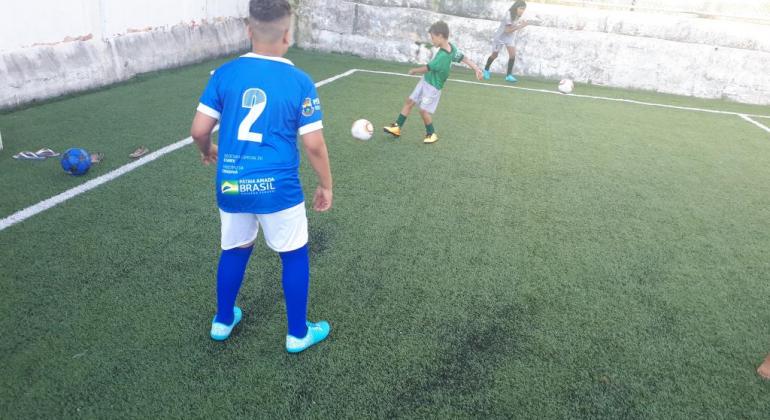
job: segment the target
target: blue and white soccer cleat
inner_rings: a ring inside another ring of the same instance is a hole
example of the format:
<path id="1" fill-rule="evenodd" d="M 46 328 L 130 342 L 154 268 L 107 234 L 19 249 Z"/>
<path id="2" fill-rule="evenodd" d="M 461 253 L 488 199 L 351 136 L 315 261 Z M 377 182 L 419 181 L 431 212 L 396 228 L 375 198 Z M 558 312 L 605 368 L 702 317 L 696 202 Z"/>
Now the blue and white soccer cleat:
<path id="1" fill-rule="evenodd" d="M 483 70 L 483 79 L 485 80 L 489 80 L 491 76 L 490 71 L 488 70 Z"/>
<path id="2" fill-rule="evenodd" d="M 512 75 L 510 74 L 506 76 L 505 80 L 510 83 L 515 83 L 519 81 Z"/>
<path id="3" fill-rule="evenodd" d="M 227 339 L 230 335 L 235 326 L 241 321 L 242 317 L 242 312 L 240 308 L 236 306 L 234 309 L 234 316 L 233 323 L 230 325 L 223 324 L 216 321 L 216 315 L 212 321 L 212 324 L 210 334 L 211 338 L 216 341 L 223 341 Z"/>
<path id="4" fill-rule="evenodd" d="M 307 321 L 308 332 L 304 338 L 297 338 L 287 334 L 286 339 L 286 350 L 290 353 L 299 353 L 316 344 L 326 339 L 330 332 L 330 324 L 326 321 L 321 321 L 314 323 Z"/>

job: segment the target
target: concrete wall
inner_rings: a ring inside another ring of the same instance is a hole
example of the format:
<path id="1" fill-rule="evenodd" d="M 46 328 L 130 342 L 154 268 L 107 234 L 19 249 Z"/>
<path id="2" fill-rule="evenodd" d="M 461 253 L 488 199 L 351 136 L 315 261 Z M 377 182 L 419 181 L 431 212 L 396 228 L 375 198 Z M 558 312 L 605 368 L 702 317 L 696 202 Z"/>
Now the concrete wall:
<path id="1" fill-rule="evenodd" d="M 68 38 L 76 38 L 90 35 L 98 40 L 150 27 L 157 28 L 167 28 L 181 24 L 226 17 L 246 17 L 248 10 L 248 0 L 132 0 L 128 1 L 112 0 L 35 0 L 31 1 L 11 0 L 1 0 L 0 5 L 0 52 L 8 51 L 40 44 L 49 44 L 61 42 Z"/>
<path id="2" fill-rule="evenodd" d="M 770 26 L 736 21 L 734 16 L 751 15 L 753 20 L 770 19 L 770 0 L 541 0 L 549 4 L 530 2 L 526 17 L 539 20 L 539 26 L 530 26 L 521 32 L 515 73 L 553 79 L 567 77 L 583 82 L 710 98 L 722 98 L 749 103 L 770 104 Z M 32 1 L 0 0 L 0 109 L 15 107 L 33 101 L 103 86 L 130 78 L 139 73 L 177 66 L 249 48 L 241 18 L 247 15 L 248 0 L 38 0 Z M 481 64 L 489 53 L 489 40 L 511 0 L 294 0 L 298 10 L 296 38 L 301 47 L 404 62 L 427 63 L 432 53 L 415 42 L 427 42 L 426 28 L 438 18 L 449 21 L 453 38 L 472 59 Z M 706 13 L 716 13 L 727 20 L 696 18 Z M 504 56 L 495 63 L 494 71 L 503 72 Z"/>
<path id="3" fill-rule="evenodd" d="M 30 102 L 103 86 L 126 80 L 140 73 L 179 66 L 247 49 L 249 44 L 242 18 L 248 15 L 248 0 L 135 0 L 127 1 L 105 0 L 38 0 L 32 1 L 0 0 L 0 109 L 15 107 Z"/>
<path id="4" fill-rule="evenodd" d="M 723 98 L 746 103 L 770 104 L 770 25 L 697 18 L 686 14 L 665 14 L 563 6 L 530 2 L 525 18 L 539 21 L 538 25 L 525 28 L 520 34 L 515 72 L 524 75 L 556 79 L 567 77 L 580 82 L 708 98 Z M 481 2 L 465 0 L 302 0 L 299 12 L 297 43 L 304 48 L 350 53 L 366 57 L 409 62 L 425 62 L 431 55 L 418 47 L 415 42 L 428 41 L 426 30 L 432 22 L 442 19 L 449 23 L 453 39 L 476 63 L 483 63 L 490 52 L 490 41 L 500 18 L 511 4 L 511 0 L 493 0 Z M 505 54 L 493 66 L 493 71 L 504 71 Z"/>
<path id="5" fill-rule="evenodd" d="M 575 6 L 612 9 L 630 11 L 630 10 L 669 13 L 686 13 L 713 18 L 752 20 L 770 21 L 770 1 L 764 0 L 733 0 L 729 1 L 723 0 L 539 0 L 539 3 L 557 4 Z"/>

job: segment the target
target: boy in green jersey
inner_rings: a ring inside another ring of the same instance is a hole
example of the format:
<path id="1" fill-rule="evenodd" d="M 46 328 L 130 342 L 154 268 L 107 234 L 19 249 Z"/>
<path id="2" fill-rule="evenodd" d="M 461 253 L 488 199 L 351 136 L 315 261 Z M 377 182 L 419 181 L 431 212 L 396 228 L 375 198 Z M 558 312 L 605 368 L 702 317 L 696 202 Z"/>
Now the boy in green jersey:
<path id="1" fill-rule="evenodd" d="M 427 65 L 409 70 L 410 75 L 425 74 L 412 93 L 407 99 L 400 113 L 396 122 L 384 128 L 385 132 L 395 137 L 400 137 L 401 129 L 415 104 L 419 104 L 420 112 L 426 128 L 426 135 L 423 142 L 428 145 L 434 143 L 439 140 L 432 123 L 432 116 L 435 112 L 441 95 L 441 90 L 450 74 L 452 62 L 462 62 L 474 70 L 478 80 L 482 80 L 483 74 L 480 68 L 472 62 L 453 44 L 449 42 L 449 32 L 448 25 L 442 21 L 438 21 L 431 26 L 429 30 L 432 44 L 439 50 Z"/>

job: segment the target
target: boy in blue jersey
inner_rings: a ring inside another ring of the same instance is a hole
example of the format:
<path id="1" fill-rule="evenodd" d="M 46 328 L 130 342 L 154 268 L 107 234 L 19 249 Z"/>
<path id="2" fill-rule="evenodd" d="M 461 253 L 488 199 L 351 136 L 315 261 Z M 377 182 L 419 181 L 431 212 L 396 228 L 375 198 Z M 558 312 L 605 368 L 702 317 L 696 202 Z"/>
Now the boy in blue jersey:
<path id="1" fill-rule="evenodd" d="M 291 7 L 287 0 L 251 0 L 248 30 L 254 51 L 225 64 L 214 72 L 202 96 L 192 125 L 191 134 L 201 153 L 202 162 L 207 165 L 214 163 L 217 167 L 217 200 L 220 211 L 222 251 L 217 272 L 217 312 L 212 322 L 210 338 L 220 341 L 227 339 L 242 317 L 242 312 L 235 303 L 259 228 L 263 230 L 267 246 L 279 253 L 282 263 L 282 278 L 288 323 L 286 350 L 291 353 L 298 353 L 325 339 L 331 330 L 327 321 L 309 322 L 306 317 L 309 283 L 308 231 L 304 199 L 298 172 L 300 157 L 297 142 L 297 133 L 301 136 L 309 162 L 318 176 L 319 184 L 314 195 L 314 210 L 321 212 L 329 210 L 332 204 L 332 181 L 327 150 L 323 136 L 321 106 L 313 81 L 284 57 L 290 44 Z M 211 133 L 218 121 L 220 125 L 219 145 L 211 143 Z"/>

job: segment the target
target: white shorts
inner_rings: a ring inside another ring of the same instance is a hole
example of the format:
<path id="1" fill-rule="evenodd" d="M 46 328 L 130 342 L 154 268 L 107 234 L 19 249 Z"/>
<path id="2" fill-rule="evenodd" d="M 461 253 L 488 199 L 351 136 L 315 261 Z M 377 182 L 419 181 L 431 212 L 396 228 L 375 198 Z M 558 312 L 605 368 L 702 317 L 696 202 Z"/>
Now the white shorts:
<path id="1" fill-rule="evenodd" d="M 289 252 L 300 248 L 308 242 L 308 224 L 304 202 L 291 208 L 269 214 L 235 213 L 227 213 L 220 209 L 221 227 L 221 249 L 227 250 L 243 246 L 255 241 L 261 225 L 264 232 L 266 244 L 273 250 L 277 252 Z"/>
<path id="2" fill-rule="evenodd" d="M 519 31 L 515 31 L 510 35 L 503 37 L 495 37 L 492 42 L 492 46 L 493 52 L 498 52 L 504 47 L 514 47 L 518 38 Z"/>
<path id="3" fill-rule="evenodd" d="M 410 96 L 409 99 L 418 104 L 421 109 L 431 114 L 434 114 L 440 99 L 441 91 L 428 83 L 423 79 L 421 79 Z"/>

